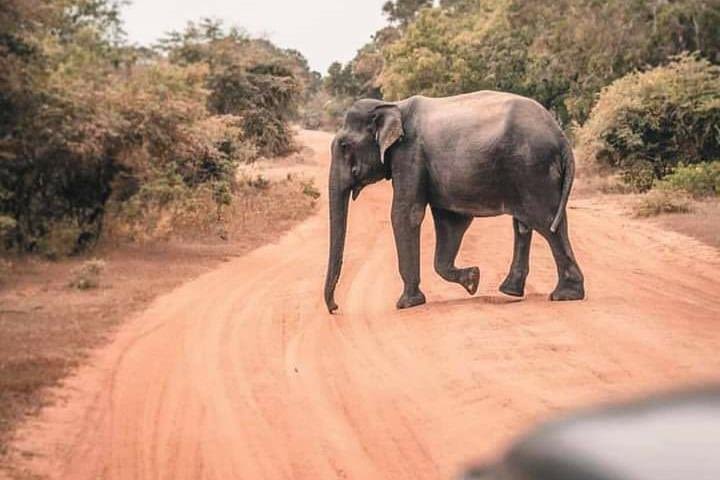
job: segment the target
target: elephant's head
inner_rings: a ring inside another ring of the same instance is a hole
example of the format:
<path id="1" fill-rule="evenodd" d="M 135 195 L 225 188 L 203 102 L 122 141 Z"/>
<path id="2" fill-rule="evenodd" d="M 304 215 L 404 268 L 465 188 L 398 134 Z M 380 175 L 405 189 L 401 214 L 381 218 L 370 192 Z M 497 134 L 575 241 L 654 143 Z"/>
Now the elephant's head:
<path id="1" fill-rule="evenodd" d="M 324 295 L 328 310 L 331 314 L 338 308 L 334 300 L 334 292 L 341 270 L 347 224 L 348 206 L 350 194 L 355 201 L 363 187 L 390 177 L 390 166 L 386 154 L 387 150 L 402 137 L 403 132 L 401 112 L 397 105 L 376 100 L 361 100 L 356 102 L 346 114 L 343 127 L 337 134 L 332 142 L 329 184 L 330 219 L 330 250 Z"/>

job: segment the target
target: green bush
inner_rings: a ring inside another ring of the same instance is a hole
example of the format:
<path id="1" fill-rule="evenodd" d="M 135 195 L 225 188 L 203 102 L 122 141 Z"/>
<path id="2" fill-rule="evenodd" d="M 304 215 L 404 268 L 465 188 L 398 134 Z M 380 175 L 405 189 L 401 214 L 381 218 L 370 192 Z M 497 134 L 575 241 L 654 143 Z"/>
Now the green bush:
<path id="1" fill-rule="evenodd" d="M 587 122 L 577 133 L 580 156 L 584 160 L 614 167 L 621 171 L 626 182 L 639 191 L 646 191 L 652 187 L 654 180 L 661 179 L 673 171 L 680 162 L 697 163 L 720 157 L 720 68 L 695 55 L 681 55 L 668 65 L 629 75 L 604 88 Z"/>
<path id="2" fill-rule="evenodd" d="M 248 68 L 234 63 L 223 68 L 214 67 L 217 71 L 211 73 L 208 80 L 210 90 L 209 105 L 212 111 L 221 114 L 231 114 L 243 117 L 243 126 L 245 134 L 257 144 L 260 154 L 267 156 L 275 156 L 288 154 L 294 150 L 293 136 L 287 121 L 289 114 L 293 112 L 300 93 L 300 86 L 289 69 L 278 65 L 257 65 Z"/>
<path id="3" fill-rule="evenodd" d="M 684 191 L 691 195 L 698 197 L 720 195 L 720 161 L 714 161 L 712 162 L 705 162 L 693 165 L 679 165 L 671 174 L 667 175 L 659 185 L 664 189 Z"/>
<path id="4" fill-rule="evenodd" d="M 9 242 L 12 235 L 15 230 L 17 223 L 14 218 L 6 215 L 0 215 L 0 242 Z"/>
<path id="5" fill-rule="evenodd" d="M 82 249 L 83 236 L 84 230 L 77 222 L 69 218 L 52 221 L 47 224 L 47 232 L 43 235 L 37 238 L 34 247 L 35 251 L 50 260 L 56 260 L 76 253 Z"/>
<path id="6" fill-rule="evenodd" d="M 310 72 L 304 57 L 294 50 L 281 50 L 266 40 L 249 38 L 233 28 L 226 34 L 221 23 L 205 20 L 201 25 L 189 24 L 185 31 L 172 33 L 162 43 L 172 63 L 180 65 L 205 64 L 209 69 L 205 85 L 209 92 L 208 107 L 212 113 L 237 115 L 243 119 L 242 125 L 246 138 L 256 144 L 259 155 L 270 157 L 289 154 L 295 149 L 292 132 L 289 126 L 289 119 L 296 115 L 298 103 L 317 82 Z"/>

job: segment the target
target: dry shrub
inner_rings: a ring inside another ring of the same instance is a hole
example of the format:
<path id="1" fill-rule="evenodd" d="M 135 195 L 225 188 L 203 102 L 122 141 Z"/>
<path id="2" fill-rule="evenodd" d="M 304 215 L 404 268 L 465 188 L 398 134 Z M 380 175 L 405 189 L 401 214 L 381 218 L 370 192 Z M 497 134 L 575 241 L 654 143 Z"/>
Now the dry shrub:
<path id="1" fill-rule="evenodd" d="M 652 190 L 641 197 L 633 207 L 633 212 L 636 217 L 648 217 L 672 213 L 688 213 L 691 209 L 689 197 L 680 193 L 663 190 Z"/>
<path id="2" fill-rule="evenodd" d="M 309 179 L 301 182 L 302 189 L 302 193 L 307 196 L 308 196 L 314 200 L 320 199 L 321 194 L 317 187 L 316 187 L 314 183 L 314 179 Z"/>
<path id="3" fill-rule="evenodd" d="M 0 258 L 0 285 L 6 281 L 10 277 L 13 272 L 13 263 L 9 260 Z"/>
<path id="4" fill-rule="evenodd" d="M 82 290 L 94 289 L 100 286 L 100 278 L 105 268 L 105 262 L 99 259 L 91 259 L 84 262 L 79 266 L 71 271 L 71 279 L 69 283 L 70 287 Z"/>
<path id="5" fill-rule="evenodd" d="M 241 183 L 255 189 L 264 190 L 268 189 L 271 185 L 271 181 L 261 174 L 253 175 L 244 175 L 241 181 Z"/>
<path id="6" fill-rule="evenodd" d="M 236 30 L 227 31 L 220 23 L 209 21 L 189 26 L 185 32 L 170 34 L 164 43 L 166 55 L 124 44 L 116 34 L 121 30 L 119 9 L 123 2 L 96 0 L 79 14 L 70 2 L 49 2 L 57 26 L 38 16 L 37 9 L 20 8 L 20 3 L 11 2 L 11 15 L 0 14 L 0 26 L 7 26 L 8 35 L 0 35 L 0 52 L 14 51 L 11 59 L 0 58 L 0 114 L 0 247 L 45 253 L 52 257 L 73 253 L 93 244 L 106 230 L 107 212 L 115 214 L 114 223 L 123 215 L 139 225 L 145 212 L 150 215 L 146 230 L 153 231 L 183 215 L 182 209 L 204 216 L 206 198 L 213 200 L 212 216 L 219 216 L 223 207 L 231 204 L 237 164 L 255 161 L 256 157 L 288 153 L 296 149 L 289 121 L 304 90 L 313 78 L 304 58 L 297 52 L 278 48 L 267 40 L 250 38 Z M 26 39 L 22 33 L 38 33 Z"/>
<path id="7" fill-rule="evenodd" d="M 586 170 L 576 176 L 576 180 L 573 191 L 578 195 L 603 193 L 604 194 L 626 194 L 633 193 L 632 187 L 626 184 L 620 175 L 614 173 L 595 171 L 588 171 Z"/>
<path id="8" fill-rule="evenodd" d="M 626 194 L 633 193 L 633 188 L 623 181 L 622 177 L 613 175 L 611 176 L 602 177 L 599 182 L 598 189 L 601 193 L 610 194 Z"/>

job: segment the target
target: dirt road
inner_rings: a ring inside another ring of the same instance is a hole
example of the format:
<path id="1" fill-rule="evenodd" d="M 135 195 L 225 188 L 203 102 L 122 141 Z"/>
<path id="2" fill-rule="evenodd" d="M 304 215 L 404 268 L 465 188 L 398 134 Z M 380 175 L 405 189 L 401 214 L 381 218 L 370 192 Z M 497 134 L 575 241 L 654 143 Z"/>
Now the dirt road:
<path id="1" fill-rule="evenodd" d="M 22 432 L 17 447 L 25 452 L 27 468 L 33 472 L 68 479 L 388 479 L 449 479 L 468 461 L 498 452 L 511 438 L 536 421 L 569 408 L 675 385 L 720 379 L 720 260 L 715 252 L 684 237 L 618 216 L 599 199 L 574 200 L 570 215 L 571 234 L 587 280 L 588 299 L 584 302 L 552 303 L 545 299 L 555 284 L 555 268 L 545 242 L 534 240 L 527 298 L 519 301 L 496 292 L 510 263 L 512 231 L 509 217 L 476 220 L 466 238 L 458 264 L 481 267 L 481 287 L 476 297 L 469 297 L 459 285 L 445 283 L 432 271 L 433 223 L 426 220 L 423 235 L 423 287 L 430 303 L 408 311 L 395 311 L 394 303 L 401 290 L 389 220 L 390 184 L 368 188 L 352 206 L 345 264 L 337 294 L 341 315 L 329 317 L 321 297 L 327 246 L 327 208 L 277 242 L 231 262 L 159 299 L 150 310 L 126 325 L 112 345 L 105 349 L 62 390 L 68 401 L 51 409 Z M 305 131 L 303 138 L 317 153 L 319 178 L 324 178 L 329 136 Z"/>

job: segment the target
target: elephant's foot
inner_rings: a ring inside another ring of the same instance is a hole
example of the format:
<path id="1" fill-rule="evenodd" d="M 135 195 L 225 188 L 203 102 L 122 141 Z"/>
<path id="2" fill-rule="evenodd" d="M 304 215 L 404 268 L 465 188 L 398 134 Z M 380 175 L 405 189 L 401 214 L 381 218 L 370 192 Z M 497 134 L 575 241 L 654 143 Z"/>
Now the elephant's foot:
<path id="1" fill-rule="evenodd" d="M 426 299 L 423 293 L 419 289 L 414 292 L 410 293 L 405 293 L 401 296 L 396 305 L 397 309 L 404 309 L 409 308 L 420 305 L 426 303 Z"/>
<path id="2" fill-rule="evenodd" d="M 526 276 L 522 275 L 514 275 L 511 273 L 504 281 L 499 288 L 499 291 L 507 295 L 516 297 L 520 297 L 524 296 L 524 291 Z"/>
<path id="3" fill-rule="evenodd" d="M 550 296 L 550 300 L 555 301 L 566 301 L 581 300 L 585 298 L 585 294 L 583 282 L 568 280 L 559 284 L 551 294 Z"/>
<path id="4" fill-rule="evenodd" d="M 463 286 L 470 295 L 474 295 L 477 291 L 479 286 L 480 273 L 478 267 L 471 267 L 460 270 L 460 274 L 459 278 L 458 283 Z"/>

